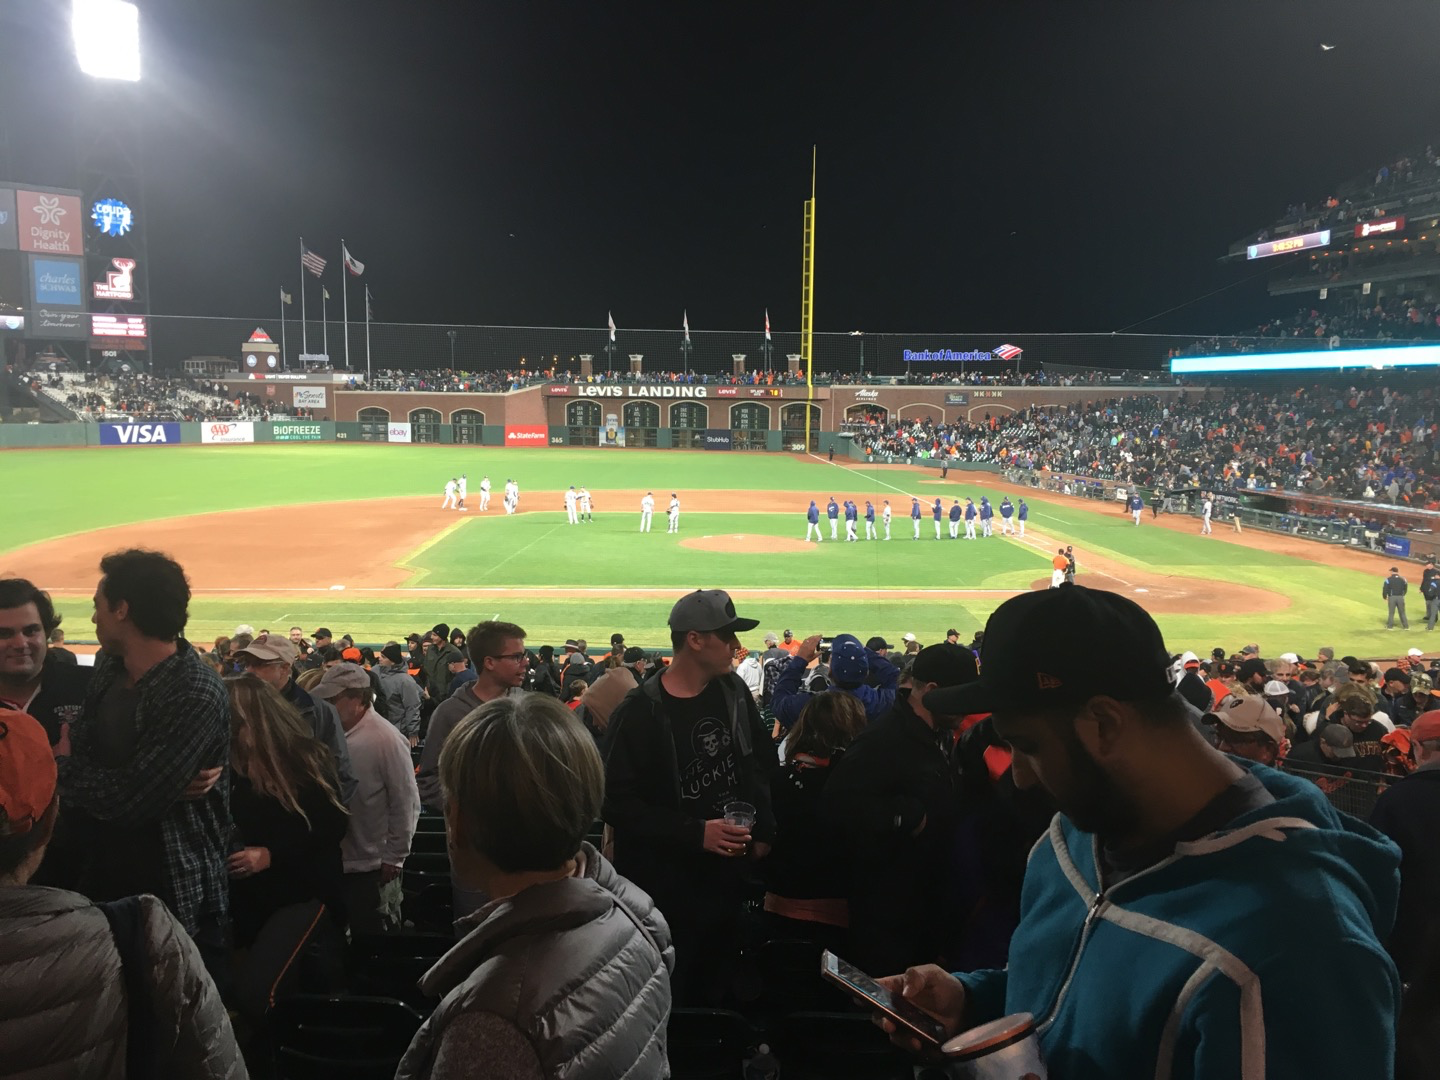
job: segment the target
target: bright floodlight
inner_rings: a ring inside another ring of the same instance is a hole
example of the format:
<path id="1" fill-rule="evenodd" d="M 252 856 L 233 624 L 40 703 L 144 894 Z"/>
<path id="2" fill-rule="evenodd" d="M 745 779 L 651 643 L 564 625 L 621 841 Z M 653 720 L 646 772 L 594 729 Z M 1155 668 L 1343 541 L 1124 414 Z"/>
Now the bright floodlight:
<path id="1" fill-rule="evenodd" d="M 93 77 L 133 81 L 140 80 L 139 19 L 137 5 L 119 0 L 74 0 L 72 15 L 72 29 L 79 66 L 83 72 Z"/>

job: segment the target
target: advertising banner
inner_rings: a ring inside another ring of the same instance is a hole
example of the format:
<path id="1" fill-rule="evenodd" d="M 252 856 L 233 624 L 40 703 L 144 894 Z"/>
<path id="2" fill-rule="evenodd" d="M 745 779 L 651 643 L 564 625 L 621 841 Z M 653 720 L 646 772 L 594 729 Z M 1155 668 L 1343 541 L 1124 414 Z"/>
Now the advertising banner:
<path id="1" fill-rule="evenodd" d="M 82 224 L 84 220 L 80 200 L 77 196 L 38 192 L 21 189 L 16 191 L 18 244 L 20 250 L 39 253 L 83 256 Z"/>
<path id="2" fill-rule="evenodd" d="M 968 394 L 964 393 L 950 392 L 945 393 L 945 404 L 950 405 L 967 405 L 969 400 Z"/>
<path id="3" fill-rule="evenodd" d="M 1411 540 L 1407 537 L 1401 537 L 1387 536 L 1384 541 L 1384 551 L 1386 555 L 1402 558 L 1408 558 L 1411 553 Z"/>
<path id="4" fill-rule="evenodd" d="M 523 426 L 506 426 L 505 430 L 504 445 L 514 447 L 521 447 L 525 446 L 540 447 L 547 445 L 548 439 L 548 428 L 543 425 L 527 425 Z"/>
<path id="5" fill-rule="evenodd" d="M 122 424 L 108 423 L 100 425 L 101 445 L 147 445 L 178 444 L 181 440 L 179 423 L 169 422 L 165 423 L 138 423 Z"/>
<path id="6" fill-rule="evenodd" d="M 1358 224 L 1354 228 L 1354 238 L 1362 238 L 1390 233 L 1401 232 L 1405 230 L 1406 220 L 1404 215 L 1374 220 Z"/>
<path id="7" fill-rule="evenodd" d="M 15 190 L 8 188 L 0 188 L 0 250 L 16 250 L 18 238 L 17 228 Z"/>
<path id="8" fill-rule="evenodd" d="M 707 429 L 704 433 L 704 449 L 709 450 L 731 450 L 733 445 L 731 429 Z"/>
<path id="9" fill-rule="evenodd" d="M 201 430 L 202 444 L 247 444 L 255 442 L 253 422 L 216 422 L 203 425 Z"/>
<path id="10" fill-rule="evenodd" d="M 393 422 L 389 424 L 387 438 L 389 443 L 410 443 L 412 439 L 412 430 L 410 422 Z"/>
<path id="11" fill-rule="evenodd" d="M 138 263 L 132 258 L 115 257 L 111 259 L 112 269 L 105 271 L 105 282 L 92 282 L 92 295 L 95 300 L 118 300 L 133 301 L 135 297 L 135 284 L 134 271 Z"/>
<path id="12" fill-rule="evenodd" d="M 322 386 L 296 386 L 293 391 L 293 403 L 296 408 L 317 409 L 326 408 L 327 400 L 326 388 Z"/>
<path id="13" fill-rule="evenodd" d="M 84 310 L 77 309 L 42 307 L 38 306 L 31 309 L 25 329 L 27 337 L 83 340 L 89 337 L 89 328 Z"/>
<path id="14" fill-rule="evenodd" d="M 716 388 L 715 393 L 717 397 L 735 397 L 739 396 L 739 388 L 734 386 L 723 386 Z"/>
<path id="15" fill-rule="evenodd" d="M 568 396 L 571 392 L 571 387 L 567 384 L 553 384 L 547 387 L 546 391 L 549 396 Z"/>
<path id="16" fill-rule="evenodd" d="M 322 427 L 318 424 L 290 423 L 274 422 L 271 428 L 273 441 L 323 441 Z"/>
<path id="17" fill-rule="evenodd" d="M 34 258 L 31 262 L 33 288 L 32 293 L 35 305 L 50 305 L 80 308 L 84 306 L 80 277 L 83 272 L 83 263 L 77 259 Z"/>
<path id="18" fill-rule="evenodd" d="M 619 424 L 619 414 L 606 414 L 605 421 L 600 433 L 600 446 L 605 447 L 622 447 L 626 446 L 625 435 L 625 428 Z"/>

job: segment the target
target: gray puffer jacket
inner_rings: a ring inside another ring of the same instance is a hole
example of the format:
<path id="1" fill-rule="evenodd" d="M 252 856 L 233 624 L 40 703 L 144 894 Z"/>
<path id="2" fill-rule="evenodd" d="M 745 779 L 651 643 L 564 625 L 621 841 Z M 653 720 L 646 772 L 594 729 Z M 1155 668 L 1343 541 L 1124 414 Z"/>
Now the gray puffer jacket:
<path id="1" fill-rule="evenodd" d="M 420 980 L 421 990 L 444 999 L 416 1035 L 397 1072 L 397 1080 L 421 1080 L 429 1076 L 448 1022 L 464 1013 L 485 1013 L 510 1023 L 528 1038 L 544 1076 L 578 1080 L 610 1080 L 622 1076 L 639 1080 L 669 1076 L 665 1034 L 671 1006 L 670 976 L 675 960 L 668 927 L 648 895 L 616 873 L 611 865 L 589 843 L 583 845 L 581 875 L 528 888 L 515 896 L 494 902 L 462 921 L 473 929 Z"/>
<path id="2" fill-rule="evenodd" d="M 68 891 L 32 886 L 0 886 L 0 1078 L 21 1077 L 31 1080 L 125 1080 L 128 1010 L 121 962 L 106 915 L 83 896 Z M 191 939 L 158 898 L 142 898 L 144 952 L 149 960 L 145 977 L 159 1030 L 158 1074 L 188 1080 L 244 1080 L 248 1076 L 227 1013 Z"/>

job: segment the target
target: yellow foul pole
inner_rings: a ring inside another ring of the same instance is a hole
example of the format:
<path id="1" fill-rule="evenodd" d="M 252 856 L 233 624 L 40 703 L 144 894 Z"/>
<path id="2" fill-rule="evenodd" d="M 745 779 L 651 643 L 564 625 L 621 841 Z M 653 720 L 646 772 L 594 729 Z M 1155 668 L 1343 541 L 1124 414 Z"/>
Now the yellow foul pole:
<path id="1" fill-rule="evenodd" d="M 812 186 L 810 199 L 804 203 L 804 224 L 802 265 L 801 359 L 805 369 L 807 391 L 805 429 L 805 448 L 808 453 L 811 448 L 811 426 L 813 407 L 813 328 L 815 285 L 815 224 L 816 202 L 815 193 L 817 158 L 817 148 L 812 145 Z"/>

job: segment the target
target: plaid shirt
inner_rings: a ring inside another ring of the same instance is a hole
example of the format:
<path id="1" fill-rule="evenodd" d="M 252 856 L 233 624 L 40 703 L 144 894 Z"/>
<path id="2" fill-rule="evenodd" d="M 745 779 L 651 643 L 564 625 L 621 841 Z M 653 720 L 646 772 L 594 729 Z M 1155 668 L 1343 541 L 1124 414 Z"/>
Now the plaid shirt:
<path id="1" fill-rule="evenodd" d="M 73 806 L 100 822 L 130 828 L 158 822 L 161 832 L 164 880 L 155 883 L 154 892 L 166 901 L 189 933 L 223 921 L 228 911 L 228 882 L 225 863 L 231 822 L 228 803 L 230 723 L 229 698 L 219 677 L 200 660 L 189 642 L 177 638 L 177 653 L 145 673 L 137 683 L 136 744 L 129 762 L 113 768 L 99 763 L 92 748 L 93 727 L 107 692 L 127 676 L 122 657 L 103 655 L 88 689 L 82 720 L 71 731 L 71 756 L 58 759 L 62 806 Z M 186 786 L 203 768 L 226 767 L 220 781 L 203 799 L 181 799 Z"/>

